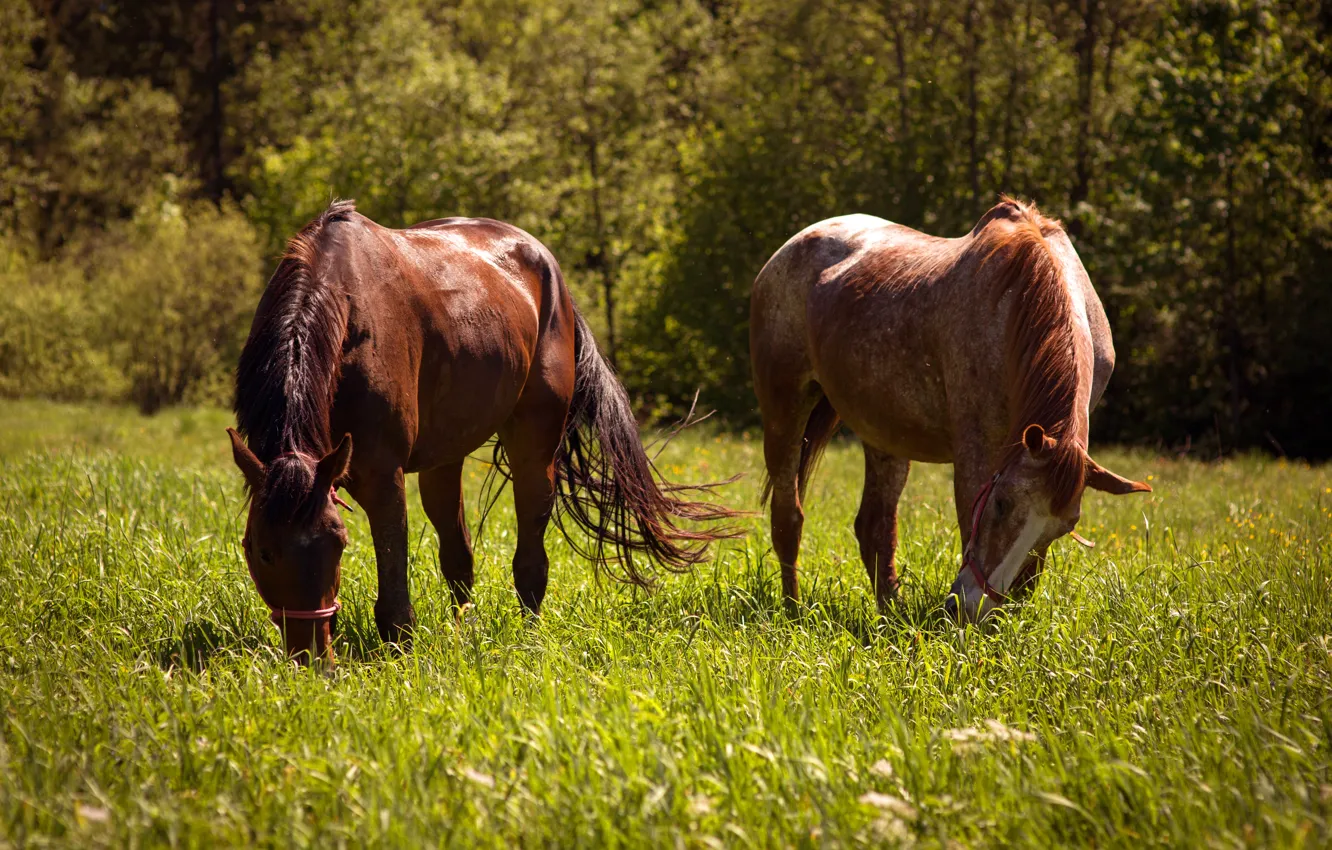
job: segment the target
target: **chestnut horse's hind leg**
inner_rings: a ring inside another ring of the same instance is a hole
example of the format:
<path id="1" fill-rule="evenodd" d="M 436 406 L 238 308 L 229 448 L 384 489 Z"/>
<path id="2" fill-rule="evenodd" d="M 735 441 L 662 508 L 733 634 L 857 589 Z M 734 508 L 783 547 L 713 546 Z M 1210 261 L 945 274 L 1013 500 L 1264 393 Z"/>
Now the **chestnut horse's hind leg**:
<path id="1" fill-rule="evenodd" d="M 765 410 L 764 427 L 764 452 L 770 487 L 772 544 L 781 568 L 783 597 L 789 602 L 799 602 L 797 562 L 802 534 L 804 517 L 799 490 L 800 464 L 807 423 L 820 395 L 800 399 L 799 406 L 791 416 L 769 416 Z"/>
<path id="2" fill-rule="evenodd" d="M 452 593 L 456 606 L 461 607 L 470 603 L 474 577 L 474 561 L 469 530 L 466 522 L 462 484 L 463 465 L 459 463 L 420 472 L 419 481 L 422 504 L 439 537 L 439 555 L 441 572 Z"/>
<path id="3" fill-rule="evenodd" d="M 897 545 L 897 513 L 899 500 L 907 480 L 910 465 L 909 460 L 886 454 L 864 444 L 865 476 L 862 500 L 854 525 L 862 559 L 865 565 L 880 611 L 885 611 L 896 595 L 898 584 L 895 560 L 895 552 Z"/>
<path id="4" fill-rule="evenodd" d="M 389 642 L 402 642 L 408 640 L 415 621 L 407 580 L 408 544 L 405 488 L 402 468 L 396 468 L 392 472 L 371 477 L 357 475 L 351 493 L 364 508 L 371 528 L 376 555 L 378 594 L 374 609 L 377 628 L 382 640 Z"/>

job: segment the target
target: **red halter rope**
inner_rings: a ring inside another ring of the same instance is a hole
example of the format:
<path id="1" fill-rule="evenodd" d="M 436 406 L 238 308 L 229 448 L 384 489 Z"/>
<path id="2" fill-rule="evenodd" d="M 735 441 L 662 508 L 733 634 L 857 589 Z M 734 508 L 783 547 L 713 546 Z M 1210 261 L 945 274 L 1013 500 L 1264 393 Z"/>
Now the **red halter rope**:
<path id="1" fill-rule="evenodd" d="M 1003 473 L 1002 467 L 978 493 L 973 503 L 971 533 L 963 556 L 963 568 L 970 570 L 982 592 L 998 605 L 1007 602 L 1007 597 L 992 586 L 988 581 L 987 577 L 981 570 L 974 553 L 979 530 L 980 521 L 988 502 L 993 489 Z"/>
<path id="2" fill-rule="evenodd" d="M 261 600 L 270 608 L 270 620 L 280 627 L 287 620 L 313 621 L 320 622 L 331 618 L 339 612 L 342 606 L 340 601 L 335 599 L 331 606 L 322 608 L 305 610 L 284 608 L 272 605 L 263 594 L 254 572 L 247 559 L 247 566 Z M 334 504 L 355 512 L 353 508 L 338 496 L 336 485 L 329 488 L 329 497 Z M 275 460 L 286 456 L 304 457 L 301 453 L 289 452 L 278 456 Z"/>

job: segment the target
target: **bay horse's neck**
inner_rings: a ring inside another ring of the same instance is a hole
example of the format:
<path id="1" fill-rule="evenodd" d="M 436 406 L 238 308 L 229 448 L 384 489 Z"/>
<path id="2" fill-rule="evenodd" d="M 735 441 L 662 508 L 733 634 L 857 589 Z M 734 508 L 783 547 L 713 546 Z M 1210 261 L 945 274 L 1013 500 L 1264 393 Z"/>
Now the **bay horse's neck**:
<path id="1" fill-rule="evenodd" d="M 292 239 L 259 304 L 237 371 L 235 406 L 239 427 L 257 456 L 265 463 L 284 453 L 303 453 L 318 458 L 331 451 L 331 414 L 347 320 L 345 301 L 338 281 L 324 269 L 331 224 L 347 220 L 354 212 L 350 203 L 335 203 Z"/>

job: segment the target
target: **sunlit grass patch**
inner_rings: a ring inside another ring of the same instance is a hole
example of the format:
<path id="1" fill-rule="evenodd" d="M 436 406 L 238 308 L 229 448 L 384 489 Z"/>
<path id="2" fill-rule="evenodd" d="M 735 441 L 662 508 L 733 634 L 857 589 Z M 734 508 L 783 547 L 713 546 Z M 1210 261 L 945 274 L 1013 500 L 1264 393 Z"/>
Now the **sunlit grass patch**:
<path id="1" fill-rule="evenodd" d="M 436 568 L 435 538 L 412 494 L 411 578 L 421 630 L 407 655 L 380 646 L 373 623 L 374 554 L 362 514 L 351 516 L 337 650 L 342 662 L 327 676 L 288 667 L 240 559 L 241 485 L 227 452 L 222 411 L 173 412 L 147 421 L 123 410 L 9 403 L 0 405 L 0 836 L 13 843 L 265 843 L 745 845 L 873 844 L 1320 845 L 1331 841 L 1331 595 L 1332 473 L 1255 457 L 1208 464 L 1105 451 L 1097 458 L 1128 475 L 1151 476 L 1155 492 L 1142 497 L 1087 496 L 1080 531 L 1099 542 L 1093 551 L 1062 541 L 1034 597 L 981 628 L 954 629 L 937 612 L 960 559 L 948 468 L 916 466 L 902 506 L 902 602 L 888 618 L 877 617 L 850 528 L 859 497 L 861 460 L 854 442 L 835 442 L 810 492 L 804 551 L 805 608 L 793 616 L 782 608 L 764 520 L 691 576 L 665 577 L 651 597 L 597 578 L 552 531 L 551 591 L 539 622 L 521 616 L 508 577 L 515 537 L 507 499 L 502 499 L 478 542 L 478 605 L 457 621 Z M 723 494 L 736 507 L 758 508 L 759 442 L 700 431 L 684 435 L 663 454 L 662 467 L 687 480 L 747 473 Z M 473 515 L 484 466 L 466 472 Z"/>

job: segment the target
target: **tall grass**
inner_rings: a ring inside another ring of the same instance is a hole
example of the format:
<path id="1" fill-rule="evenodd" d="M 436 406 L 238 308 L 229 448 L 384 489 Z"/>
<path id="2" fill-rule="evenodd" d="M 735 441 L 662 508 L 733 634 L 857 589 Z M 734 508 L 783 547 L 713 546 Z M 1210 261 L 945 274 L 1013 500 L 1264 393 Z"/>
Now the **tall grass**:
<path id="1" fill-rule="evenodd" d="M 785 614 L 764 521 L 690 577 L 668 578 L 653 597 L 602 582 L 551 532 L 552 588 L 539 621 L 522 618 L 508 576 L 515 535 L 507 499 L 494 511 L 478 544 L 478 606 L 458 622 L 438 573 L 434 533 L 411 495 L 411 579 L 421 631 L 409 655 L 386 650 L 375 637 L 373 548 L 363 515 L 350 516 L 336 669 L 330 676 L 289 667 L 240 559 L 241 479 L 230 465 L 221 411 L 176 411 L 148 420 L 118 409 L 0 402 L 0 840 L 16 844 L 305 844 L 806 846 L 828 844 L 1187 846 L 1319 846 L 1331 841 L 1330 705 L 1332 472 L 1253 456 L 1212 464 L 1106 451 L 1097 458 L 1125 474 L 1153 477 L 1150 497 L 1087 496 L 1080 530 L 1100 543 L 1094 551 L 1061 542 L 1034 598 L 982 628 L 953 628 L 937 612 L 960 559 L 947 467 L 916 466 L 902 507 L 902 602 L 890 618 L 877 618 L 851 532 L 862 468 L 855 443 L 835 443 L 811 490 L 804 550 L 805 612 Z M 678 479 L 750 473 L 724 495 L 734 505 L 756 507 L 760 449 L 751 438 L 690 433 L 667 449 L 662 468 Z M 484 466 L 467 468 L 472 515 Z"/>

